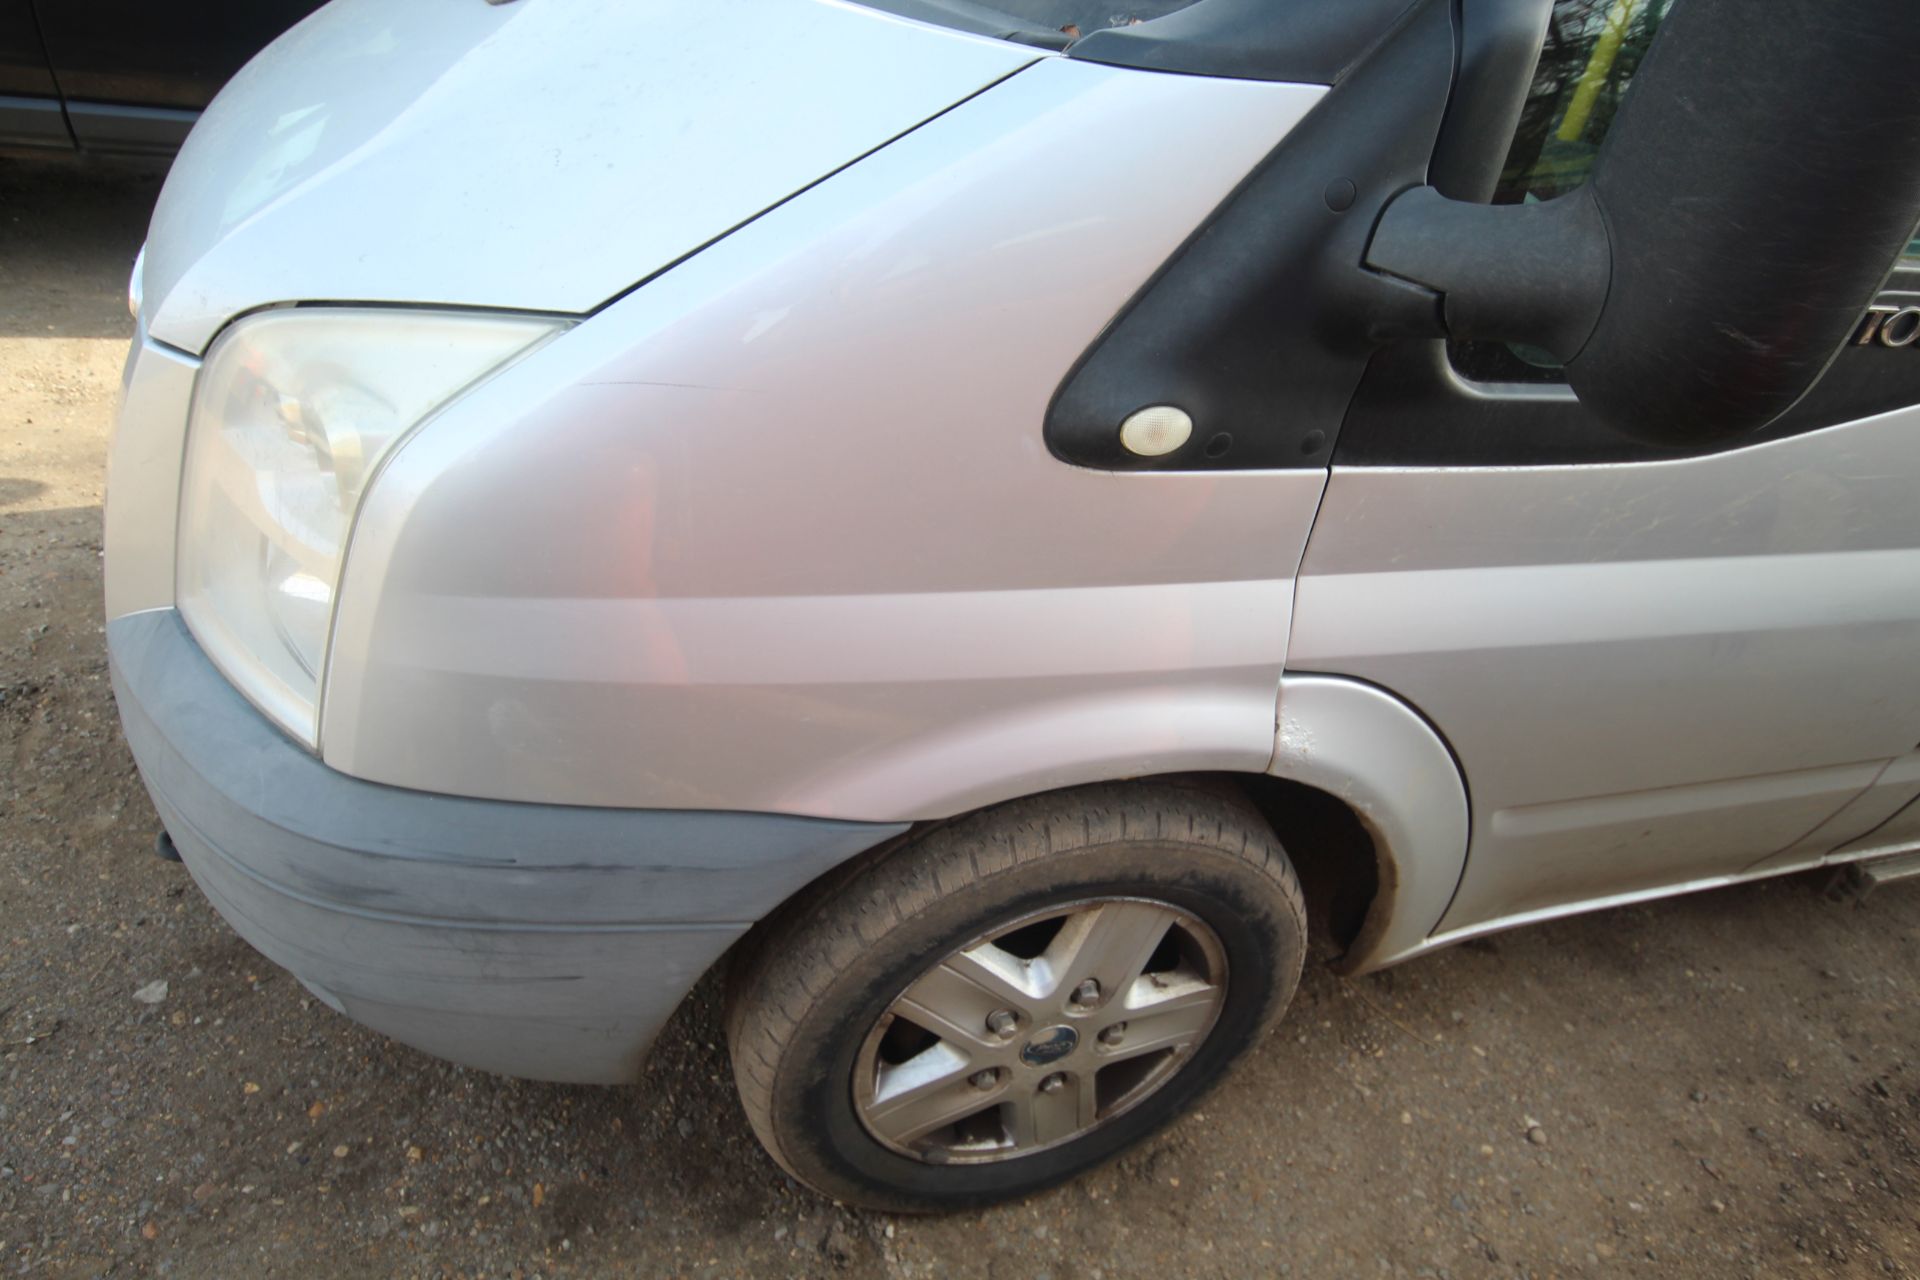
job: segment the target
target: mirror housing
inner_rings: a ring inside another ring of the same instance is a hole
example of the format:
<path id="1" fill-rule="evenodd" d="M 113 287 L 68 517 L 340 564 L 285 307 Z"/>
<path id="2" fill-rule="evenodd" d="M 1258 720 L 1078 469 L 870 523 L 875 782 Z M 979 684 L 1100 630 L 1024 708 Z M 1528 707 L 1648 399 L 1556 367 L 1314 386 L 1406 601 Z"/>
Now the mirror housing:
<path id="1" fill-rule="evenodd" d="M 1908 70 L 1920 16 L 1912 0 L 1856 0 L 1844 5 L 1755 5 L 1749 0 L 1677 0 L 1653 41 L 1583 188 L 1538 204 L 1496 206 L 1450 201 L 1430 188 L 1406 190 L 1384 209 L 1365 257 L 1369 268 L 1434 290 L 1444 337 L 1529 343 L 1563 360 L 1570 386 L 1584 406 L 1624 433 L 1675 447 L 1717 443 L 1757 430 L 1784 413 L 1811 388 L 1853 331 L 1920 219 L 1920 116 Z"/>

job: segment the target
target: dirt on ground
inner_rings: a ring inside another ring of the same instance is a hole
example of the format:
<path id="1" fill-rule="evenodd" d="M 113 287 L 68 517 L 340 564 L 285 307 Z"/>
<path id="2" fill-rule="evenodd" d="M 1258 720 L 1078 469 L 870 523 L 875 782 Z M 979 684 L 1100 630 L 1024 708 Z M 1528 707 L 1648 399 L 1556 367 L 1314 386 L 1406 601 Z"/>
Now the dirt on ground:
<path id="1" fill-rule="evenodd" d="M 1920 1267 L 1920 888 L 1890 886 L 1859 902 L 1829 898 L 1819 878 L 1801 877 L 1590 915 L 1468 944 L 1392 972 L 1350 981 L 1313 967 L 1285 1024 L 1200 1109 L 1153 1142 L 1077 1183 L 1002 1209 L 942 1218 L 898 1218 L 839 1209 L 794 1185 L 757 1148 L 734 1098 L 711 981 L 677 1015 L 634 1087 L 600 1090 L 512 1081 L 451 1067 L 344 1022 L 238 940 L 179 869 L 152 856 L 157 821 L 118 732 L 102 644 L 100 544 L 103 456 L 128 336 L 124 282 L 159 184 L 154 174 L 0 162 L 0 1275 L 948 1276 L 1067 1280 L 1184 1276 L 1914 1276 Z"/>

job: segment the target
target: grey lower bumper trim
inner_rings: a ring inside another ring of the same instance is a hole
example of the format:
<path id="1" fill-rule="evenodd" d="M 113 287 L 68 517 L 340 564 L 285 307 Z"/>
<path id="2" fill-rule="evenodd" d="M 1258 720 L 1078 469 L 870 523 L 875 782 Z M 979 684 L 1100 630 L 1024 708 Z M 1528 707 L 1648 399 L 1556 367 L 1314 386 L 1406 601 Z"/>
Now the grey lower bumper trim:
<path id="1" fill-rule="evenodd" d="M 123 724 L 143 777 L 190 871 L 211 901 L 243 937 L 354 1018 L 420 1048 L 475 1067 L 543 1079 L 608 1082 L 632 1079 L 655 1032 L 693 983 L 750 924 L 823 871 L 904 829 L 904 824 L 851 823 L 766 814 L 545 806 L 433 795 L 364 782 L 333 771 L 274 729 L 214 670 L 173 610 L 160 610 L 119 618 L 108 626 L 108 647 Z"/>

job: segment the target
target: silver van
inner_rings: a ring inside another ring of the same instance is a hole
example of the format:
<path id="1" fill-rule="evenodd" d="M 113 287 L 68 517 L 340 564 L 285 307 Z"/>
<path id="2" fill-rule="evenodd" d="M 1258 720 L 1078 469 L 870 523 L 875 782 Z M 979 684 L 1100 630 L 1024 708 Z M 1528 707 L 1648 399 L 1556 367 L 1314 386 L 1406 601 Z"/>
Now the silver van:
<path id="1" fill-rule="evenodd" d="M 559 1081 L 632 1082 L 655 1033 L 702 974 L 724 965 L 732 1055 L 746 1115 L 773 1158 L 810 1187 L 847 1202 L 906 1211 L 976 1205 L 1058 1183 L 1168 1123 L 1282 1015 L 1307 955 L 1307 898 L 1350 974 L 1541 918 L 1832 863 L 1898 859 L 1920 843 L 1920 355 L 1920 269 L 1902 257 L 1920 207 L 1920 130 L 1904 68 L 1920 28 L 1911 0 L 1773 7 L 1728 0 L 998 0 L 335 0 L 256 57 L 200 119 L 169 177 L 131 286 L 137 320 L 106 498 L 106 632 L 125 731 L 174 851 L 232 927 L 337 1011 L 425 1051 L 491 1071 Z"/>

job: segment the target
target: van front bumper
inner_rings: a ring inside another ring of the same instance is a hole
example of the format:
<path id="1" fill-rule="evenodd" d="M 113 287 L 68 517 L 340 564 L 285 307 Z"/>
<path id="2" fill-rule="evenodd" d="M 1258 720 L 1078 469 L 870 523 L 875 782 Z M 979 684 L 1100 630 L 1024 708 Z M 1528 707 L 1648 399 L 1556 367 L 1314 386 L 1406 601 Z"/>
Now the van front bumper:
<path id="1" fill-rule="evenodd" d="M 174 610 L 158 609 L 117 618 L 106 629 L 113 683 L 126 735 L 144 781 L 185 864 L 210 901 L 242 937 L 346 1015 L 407 1044 L 472 1067 L 538 1079 L 609 1083 L 633 1080 L 651 1040 L 690 987 L 752 923 L 826 869 L 904 829 L 904 825 L 842 822 L 772 814 L 591 808 L 506 802 L 414 792 L 361 781 L 332 770 L 270 725 L 210 664 Z"/>

